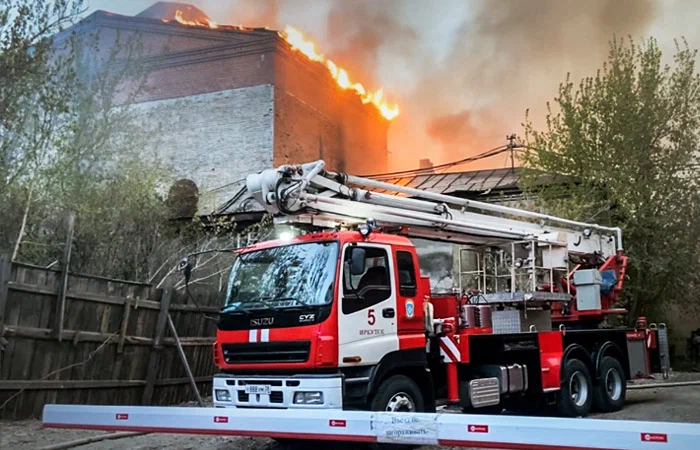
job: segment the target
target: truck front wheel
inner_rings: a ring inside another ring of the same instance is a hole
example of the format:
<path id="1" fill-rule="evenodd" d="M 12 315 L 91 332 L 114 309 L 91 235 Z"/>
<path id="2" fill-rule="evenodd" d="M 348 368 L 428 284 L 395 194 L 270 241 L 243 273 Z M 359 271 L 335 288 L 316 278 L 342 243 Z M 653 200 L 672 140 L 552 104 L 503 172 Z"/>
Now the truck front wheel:
<path id="1" fill-rule="evenodd" d="M 400 413 L 407 412 L 425 412 L 425 405 L 423 396 L 419 387 L 411 378 L 403 375 L 394 375 L 381 382 L 370 404 L 371 411 L 383 411 Z M 369 446 L 373 450 L 410 450 L 416 447 L 409 445 L 382 444 L 373 444 Z"/>
<path id="2" fill-rule="evenodd" d="M 612 357 L 604 357 L 598 369 L 598 383 L 594 391 L 594 399 L 595 405 L 601 412 L 609 412 L 618 411 L 623 408 L 626 392 L 626 381 L 624 371 L 619 361 Z"/>
<path id="3" fill-rule="evenodd" d="M 372 411 L 403 412 L 424 412 L 425 409 L 423 396 L 417 384 L 411 379 L 403 375 L 395 375 L 388 378 L 382 382 L 372 400 L 370 407 Z"/>
<path id="4" fill-rule="evenodd" d="M 561 387 L 557 401 L 557 408 L 560 415 L 568 417 L 573 417 L 586 416 L 590 410 L 593 399 L 593 385 L 589 371 L 586 365 L 581 361 L 577 359 L 568 359 L 562 367 Z"/>

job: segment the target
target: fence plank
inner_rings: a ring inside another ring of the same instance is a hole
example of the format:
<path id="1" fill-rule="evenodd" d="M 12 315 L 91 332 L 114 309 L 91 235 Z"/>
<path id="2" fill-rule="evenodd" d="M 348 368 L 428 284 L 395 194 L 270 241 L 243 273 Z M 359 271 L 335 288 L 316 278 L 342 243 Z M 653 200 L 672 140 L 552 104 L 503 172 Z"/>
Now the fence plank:
<path id="1" fill-rule="evenodd" d="M 158 371 L 159 363 L 161 356 L 161 341 L 163 337 L 169 313 L 170 304 L 173 293 L 173 288 L 171 284 L 168 284 L 162 294 L 160 311 L 157 319 L 156 328 L 153 341 L 153 347 L 150 353 L 146 378 L 146 385 L 142 397 L 141 405 L 149 405 L 152 403 L 153 393 Z"/>
<path id="2" fill-rule="evenodd" d="M 66 240 L 64 248 L 62 274 L 57 296 L 56 309 L 56 313 L 54 329 L 59 342 L 62 341 L 63 325 L 65 310 L 66 296 L 68 288 L 68 280 L 73 238 L 74 230 L 75 215 L 71 210 L 67 217 L 67 226 L 68 228 Z"/>
<path id="3" fill-rule="evenodd" d="M 70 341 L 74 344 L 85 342 L 97 343 L 101 343 L 110 337 L 109 344 L 119 344 L 119 336 L 115 334 L 88 331 L 72 330 L 65 329 L 63 333 L 65 340 Z M 38 339 L 54 340 L 53 329 L 22 326 L 6 325 L 4 328 L 6 337 L 22 337 Z M 215 342 L 215 337 L 189 337 L 180 339 L 181 345 L 185 347 L 191 347 L 210 346 Z M 154 339 L 140 336 L 125 336 L 125 344 L 134 345 L 143 345 L 150 346 L 154 345 Z M 160 345 L 175 346 L 177 341 L 173 338 L 162 338 Z"/>
<path id="4" fill-rule="evenodd" d="M 76 389 L 97 389 L 137 387 L 146 385 L 147 380 L 0 380 L 0 391 L 19 390 L 53 390 Z M 163 386 L 182 385 L 192 383 L 189 377 L 183 378 L 173 378 L 158 380 L 155 383 L 156 386 Z M 197 382 L 202 383 L 210 382 L 213 376 L 200 376 L 193 379 Z"/>
<path id="5" fill-rule="evenodd" d="M 125 305 L 125 298 L 117 295 L 98 294 L 94 294 L 69 290 L 67 293 L 67 298 L 77 300 L 86 301 L 116 305 Z M 9 286 L 10 290 L 41 294 L 48 296 L 55 297 L 57 293 L 52 289 L 14 281 L 10 281 Z M 171 311 L 190 312 L 197 312 L 199 311 L 195 305 L 173 304 L 169 307 Z M 145 308 L 153 310 L 159 310 L 160 306 L 159 302 L 150 300 L 138 299 L 138 308 Z M 200 311 L 215 314 L 220 313 L 220 308 L 211 306 L 202 306 Z"/>
<path id="6" fill-rule="evenodd" d="M 130 295 L 126 300 L 122 319 L 121 328 L 118 347 L 116 352 L 119 354 L 123 353 L 124 346 L 129 319 L 133 299 Z"/>
<path id="7" fill-rule="evenodd" d="M 6 342 L 3 336 L 4 330 L 6 307 L 9 294 L 9 282 L 11 275 L 11 260 L 9 255 L 0 255 L 0 352 L 4 352 L 5 348 Z M 0 363 L 2 362 L 2 358 L 0 358 Z"/>

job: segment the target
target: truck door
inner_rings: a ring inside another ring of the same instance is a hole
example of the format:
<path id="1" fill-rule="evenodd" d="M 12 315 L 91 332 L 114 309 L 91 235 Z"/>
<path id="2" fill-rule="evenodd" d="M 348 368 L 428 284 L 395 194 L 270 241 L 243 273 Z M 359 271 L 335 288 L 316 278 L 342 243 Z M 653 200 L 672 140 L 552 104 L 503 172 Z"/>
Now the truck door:
<path id="1" fill-rule="evenodd" d="M 395 278 L 395 269 L 390 246 L 386 245 L 364 243 L 356 244 L 352 243 L 346 245 L 343 251 L 342 281 L 339 288 L 340 307 L 338 308 L 339 348 L 339 362 L 341 366 L 356 365 L 369 365 L 378 363 L 387 353 L 399 350 L 399 344 L 397 332 Z"/>

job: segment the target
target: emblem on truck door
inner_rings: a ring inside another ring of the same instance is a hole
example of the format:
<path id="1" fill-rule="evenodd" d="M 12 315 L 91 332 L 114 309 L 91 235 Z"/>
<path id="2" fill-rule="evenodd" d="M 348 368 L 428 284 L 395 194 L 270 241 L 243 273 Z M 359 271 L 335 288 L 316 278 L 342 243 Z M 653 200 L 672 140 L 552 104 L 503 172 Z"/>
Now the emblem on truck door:
<path id="1" fill-rule="evenodd" d="M 407 299 L 405 303 L 405 309 L 406 315 L 409 319 L 413 318 L 415 313 L 415 309 L 413 300 L 409 299 Z"/>
<path id="2" fill-rule="evenodd" d="M 250 324 L 252 326 L 270 326 L 272 325 L 274 321 L 274 317 L 266 317 L 264 318 L 257 318 L 251 319 Z"/>

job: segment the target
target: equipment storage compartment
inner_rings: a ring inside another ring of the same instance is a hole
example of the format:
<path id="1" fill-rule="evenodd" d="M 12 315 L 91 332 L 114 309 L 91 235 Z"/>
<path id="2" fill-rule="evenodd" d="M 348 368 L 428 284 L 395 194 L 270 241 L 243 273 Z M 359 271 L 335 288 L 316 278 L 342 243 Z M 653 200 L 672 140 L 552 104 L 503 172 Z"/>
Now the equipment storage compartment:
<path id="1" fill-rule="evenodd" d="M 599 270 L 593 269 L 588 269 L 586 270 L 578 270 L 574 272 L 574 283 L 576 288 L 577 309 L 580 311 L 601 310 L 601 300 L 600 287 L 602 280 Z"/>

